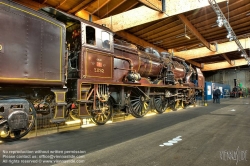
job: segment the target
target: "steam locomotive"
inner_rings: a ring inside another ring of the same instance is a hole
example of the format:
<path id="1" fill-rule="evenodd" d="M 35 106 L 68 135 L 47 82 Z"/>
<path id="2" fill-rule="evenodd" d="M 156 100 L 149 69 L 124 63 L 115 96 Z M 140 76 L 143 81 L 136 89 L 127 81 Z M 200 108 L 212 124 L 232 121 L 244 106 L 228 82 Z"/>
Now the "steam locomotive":
<path id="1" fill-rule="evenodd" d="M 149 110 L 153 109 L 162 114 L 169 106 L 174 110 L 180 105 L 184 107 L 195 103 L 197 94 L 203 91 L 204 85 L 204 77 L 201 70 L 185 63 L 185 61 L 166 52 L 159 53 L 152 48 L 139 49 L 134 45 L 121 40 L 114 39 L 114 34 L 107 28 L 62 12 L 56 9 L 47 7 L 37 11 L 7 0 L 0 0 L 0 126 L 0 138 L 13 140 L 23 137 L 33 128 L 37 114 L 50 115 L 52 123 L 63 123 L 68 116 L 79 119 L 91 118 L 96 124 L 100 125 L 104 124 L 111 118 L 113 113 L 123 112 L 138 118 L 143 117 Z"/>

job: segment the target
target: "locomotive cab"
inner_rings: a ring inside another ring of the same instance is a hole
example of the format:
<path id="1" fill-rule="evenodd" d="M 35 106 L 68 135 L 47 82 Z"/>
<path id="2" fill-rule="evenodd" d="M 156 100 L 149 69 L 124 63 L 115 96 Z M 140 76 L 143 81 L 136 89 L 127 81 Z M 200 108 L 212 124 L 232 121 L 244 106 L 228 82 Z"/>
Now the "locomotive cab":
<path id="1" fill-rule="evenodd" d="M 64 66 L 67 72 L 66 77 L 69 79 L 86 79 L 94 77 L 100 79 L 113 79 L 112 69 L 113 71 L 113 55 L 114 51 L 113 44 L 113 33 L 107 28 L 93 23 L 76 17 L 63 12 L 53 8 L 47 7 L 40 10 L 47 13 L 56 19 L 62 22 L 66 25 L 66 44 L 65 42 L 67 48 L 65 60 L 68 62 L 68 66 Z"/>

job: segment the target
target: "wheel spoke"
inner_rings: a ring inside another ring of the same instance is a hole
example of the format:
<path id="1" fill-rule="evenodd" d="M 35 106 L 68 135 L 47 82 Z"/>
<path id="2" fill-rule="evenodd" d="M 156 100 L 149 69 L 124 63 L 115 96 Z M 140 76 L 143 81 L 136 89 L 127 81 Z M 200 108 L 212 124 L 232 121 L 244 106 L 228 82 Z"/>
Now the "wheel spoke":
<path id="1" fill-rule="evenodd" d="M 139 104 L 141 103 L 138 101 L 137 102 L 133 102 L 132 105 L 134 107 L 135 107 Z"/>
<path id="2" fill-rule="evenodd" d="M 134 109 L 136 113 L 140 112 L 138 111 L 140 108 L 140 103 L 137 103 L 137 104 Z"/>
<path id="3" fill-rule="evenodd" d="M 139 98 L 135 98 L 135 99 L 129 101 L 131 102 L 138 101 L 139 103 Z"/>

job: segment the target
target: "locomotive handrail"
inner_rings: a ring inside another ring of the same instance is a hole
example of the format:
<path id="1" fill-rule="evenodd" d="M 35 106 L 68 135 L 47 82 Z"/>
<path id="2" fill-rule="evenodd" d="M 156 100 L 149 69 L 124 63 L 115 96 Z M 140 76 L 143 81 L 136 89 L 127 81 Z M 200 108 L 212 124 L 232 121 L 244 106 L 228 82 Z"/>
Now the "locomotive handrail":
<path id="1" fill-rule="evenodd" d="M 134 71 L 133 70 L 133 63 L 131 59 L 129 58 L 121 57 L 123 56 L 114 55 L 115 58 L 121 59 L 125 60 L 129 62 L 129 66 L 130 70 Z"/>
<path id="2" fill-rule="evenodd" d="M 114 69 L 124 70 L 128 71 L 132 71 L 131 69 L 122 68 L 114 67 Z M 134 71 L 136 70 L 133 70 L 133 72 Z"/>

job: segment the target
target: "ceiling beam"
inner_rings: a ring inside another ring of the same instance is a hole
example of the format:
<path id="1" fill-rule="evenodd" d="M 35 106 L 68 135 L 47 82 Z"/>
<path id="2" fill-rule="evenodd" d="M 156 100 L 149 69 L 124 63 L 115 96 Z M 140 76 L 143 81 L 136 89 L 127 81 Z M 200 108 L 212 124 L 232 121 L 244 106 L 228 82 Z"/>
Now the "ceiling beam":
<path id="1" fill-rule="evenodd" d="M 87 2 L 83 1 L 79 4 L 78 4 L 70 9 L 70 10 L 67 11 L 67 13 L 74 13 L 75 14 L 86 8 L 87 6 L 95 2 L 96 0 L 92 1 L 88 2 L 90 3 L 84 4 Z M 80 9 L 78 8 L 81 6 L 82 6 Z M 81 5 L 85 4 L 84 6 Z"/>
<path id="2" fill-rule="evenodd" d="M 57 9 L 67 1 L 68 0 L 64 0 L 64 1 L 59 3 L 55 8 Z"/>
<path id="3" fill-rule="evenodd" d="M 110 0 L 106 0 L 100 1 L 98 0 L 97 5 L 94 11 L 91 12 L 92 15 L 102 8 L 103 7 L 110 2 Z"/>
<path id="4" fill-rule="evenodd" d="M 13 0 L 16 2 L 23 5 L 33 9 L 36 10 L 38 10 L 42 8 L 48 6 L 44 4 L 41 4 L 32 0 Z"/>
<path id="5" fill-rule="evenodd" d="M 42 3 L 43 4 L 44 4 L 48 1 L 47 0 L 43 0 Z"/>
<path id="6" fill-rule="evenodd" d="M 192 60 L 187 60 L 186 62 L 200 68 L 202 68 L 202 64 L 196 62 Z"/>
<path id="7" fill-rule="evenodd" d="M 122 13 L 109 17 L 96 21 L 94 22 L 100 24 L 104 24 L 110 29 L 115 32 L 119 31 L 133 27 L 150 22 L 151 22 L 168 17 L 172 16 L 189 11 L 204 7 L 209 5 L 208 1 L 204 0 L 204 1 L 197 2 L 197 0 L 185 0 L 179 1 L 167 0 L 166 5 L 166 11 L 165 13 L 161 13 L 145 6 L 142 6 Z M 225 0 L 217 0 L 217 3 L 227 1 Z"/>
<path id="8" fill-rule="evenodd" d="M 222 56 L 230 65 L 233 65 L 231 60 L 229 59 L 225 53 L 223 53 Z"/>
<path id="9" fill-rule="evenodd" d="M 138 0 L 139 2 L 144 4 L 146 6 L 153 9 L 158 11 L 162 11 L 162 1 L 160 0 Z"/>
<path id="10" fill-rule="evenodd" d="M 78 12 L 74 15 L 76 16 L 83 19 L 88 20 L 89 20 L 89 18 L 91 14 L 88 12 L 84 10 L 82 10 Z M 99 19 L 99 17 L 97 17 L 94 15 L 92 15 L 92 21 L 95 21 Z"/>
<path id="11" fill-rule="evenodd" d="M 221 62 L 209 64 L 204 64 L 204 67 L 200 70 L 205 71 L 209 71 L 223 69 L 233 67 L 226 61 L 222 62 Z M 244 59 L 236 59 L 238 60 L 234 60 L 234 67 L 237 66 L 247 65 L 247 61 Z"/>
<path id="12" fill-rule="evenodd" d="M 129 2 L 132 2 L 129 6 L 124 9 L 124 11 L 127 11 L 131 9 L 138 4 L 140 3 L 138 2 L 134 2 L 129 0 Z"/>
<path id="13" fill-rule="evenodd" d="M 108 15 L 113 11 L 116 9 L 122 4 L 128 0 L 122 0 L 119 2 L 114 4 L 110 4 L 109 7 L 109 9 L 106 13 L 105 11 L 105 14 L 101 15 L 101 18 L 103 18 Z"/>
<path id="14" fill-rule="evenodd" d="M 132 43 L 136 45 L 139 45 L 143 47 L 151 47 L 155 49 L 160 52 L 167 52 L 167 51 L 150 43 L 146 42 L 146 41 L 139 38 L 135 36 L 124 31 L 118 31 L 120 32 L 116 32 L 115 34 L 125 39 L 126 39 Z"/>
<path id="15" fill-rule="evenodd" d="M 216 51 L 216 49 L 214 45 L 212 45 L 207 41 L 206 40 L 198 31 L 186 17 L 184 14 L 179 14 L 178 16 L 179 18 L 183 23 L 197 39 L 201 41 L 201 43 L 204 43 L 202 44 L 208 48 L 208 49 L 212 51 Z"/>
<path id="16" fill-rule="evenodd" d="M 222 43 L 217 45 L 218 49 L 217 52 L 214 52 L 209 50 L 205 47 L 195 49 L 184 51 L 178 52 L 174 52 L 174 55 L 178 56 L 187 60 L 192 59 L 194 59 L 204 57 L 212 56 L 229 52 L 237 51 L 238 47 L 234 41 L 230 41 L 232 42 L 228 42 Z M 242 45 L 244 49 L 250 48 L 250 38 L 245 38 L 247 39 L 241 39 L 239 40 Z M 240 53 L 239 54 L 240 56 Z"/>

